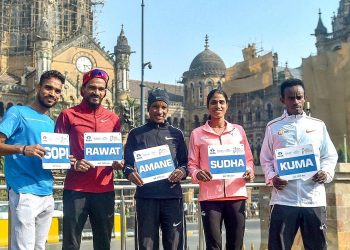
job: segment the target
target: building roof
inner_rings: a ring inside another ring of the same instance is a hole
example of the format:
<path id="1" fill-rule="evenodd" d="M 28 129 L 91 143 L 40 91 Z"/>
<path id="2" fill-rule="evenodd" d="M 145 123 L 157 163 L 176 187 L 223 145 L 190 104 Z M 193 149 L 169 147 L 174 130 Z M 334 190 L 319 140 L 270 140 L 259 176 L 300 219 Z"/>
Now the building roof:
<path id="1" fill-rule="evenodd" d="M 183 92 L 183 86 L 181 85 L 173 85 L 171 84 L 151 82 L 146 81 L 144 82 L 145 86 L 145 98 L 147 98 L 148 92 L 148 91 L 152 89 L 157 88 L 165 89 L 167 92 L 169 96 L 170 101 L 173 102 L 183 102 L 184 95 Z M 130 96 L 131 98 L 136 99 L 140 99 L 140 94 L 141 92 L 140 87 L 140 83 L 142 83 L 138 80 L 129 80 Z"/>
<path id="2" fill-rule="evenodd" d="M 225 73 L 226 67 L 222 59 L 215 53 L 208 48 L 209 47 L 208 42 L 208 36 L 206 36 L 205 44 L 205 48 L 204 51 L 200 52 L 193 60 L 188 71 L 184 73 L 184 77 L 189 76 L 215 75 L 224 75 Z"/>
<path id="3" fill-rule="evenodd" d="M 121 30 L 121 31 L 117 41 L 117 45 L 115 47 L 115 52 L 121 51 L 130 53 L 130 49 L 131 51 L 129 44 L 128 46 L 128 41 L 126 36 L 125 35 L 123 27 L 123 24 Z"/>
<path id="4" fill-rule="evenodd" d="M 319 18 L 317 26 L 315 30 L 315 35 L 323 34 L 327 34 L 327 29 L 324 25 L 321 18 L 321 10 L 319 10 Z"/>
<path id="5" fill-rule="evenodd" d="M 0 75 L 0 92 L 5 92 L 19 94 L 25 94 L 26 92 L 26 87 L 21 85 L 21 79 L 18 77 L 9 73 L 6 73 L 6 72 Z"/>
<path id="6" fill-rule="evenodd" d="M 0 75 L 0 85 L 11 85 L 20 84 L 21 80 L 20 78 L 12 74 L 6 72 Z"/>

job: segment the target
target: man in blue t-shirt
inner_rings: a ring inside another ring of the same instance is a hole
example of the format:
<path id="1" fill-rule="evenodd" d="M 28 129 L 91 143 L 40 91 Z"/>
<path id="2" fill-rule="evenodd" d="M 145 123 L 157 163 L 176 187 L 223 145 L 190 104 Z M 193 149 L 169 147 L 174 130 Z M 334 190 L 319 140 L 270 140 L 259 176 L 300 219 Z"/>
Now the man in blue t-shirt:
<path id="1" fill-rule="evenodd" d="M 13 106 L 6 112 L 0 124 L 0 155 L 5 156 L 5 176 L 7 185 L 9 192 L 9 203 L 11 211 L 11 249 L 16 250 L 29 249 L 44 250 L 47 237 L 50 226 L 54 206 L 52 192 L 53 194 L 53 178 L 50 170 L 43 170 L 41 159 L 45 154 L 45 149 L 40 145 L 41 141 L 41 132 L 54 132 L 54 121 L 47 115 L 50 108 L 56 104 L 60 97 L 65 78 L 61 73 L 55 70 L 51 70 L 43 73 L 36 87 L 37 94 L 33 103 L 27 106 Z"/>

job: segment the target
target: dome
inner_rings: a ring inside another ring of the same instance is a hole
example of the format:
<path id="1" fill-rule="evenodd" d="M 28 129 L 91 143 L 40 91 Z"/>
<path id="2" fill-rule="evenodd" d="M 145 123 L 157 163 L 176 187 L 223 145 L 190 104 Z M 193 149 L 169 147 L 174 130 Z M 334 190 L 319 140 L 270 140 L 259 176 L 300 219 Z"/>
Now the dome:
<path id="1" fill-rule="evenodd" d="M 208 74 L 224 74 L 226 69 L 226 67 L 222 59 L 215 53 L 207 48 L 203 51 L 203 52 L 199 53 L 193 60 L 190 66 L 189 71 L 190 72 L 201 74 L 203 73 Z"/>
<path id="2" fill-rule="evenodd" d="M 184 74 L 193 76 L 197 75 L 201 76 L 202 75 L 224 75 L 225 73 L 226 67 L 222 59 L 215 53 L 208 48 L 209 47 L 208 42 L 208 36 L 206 36 L 205 43 L 205 49 L 194 58 L 191 64 L 189 70 Z"/>

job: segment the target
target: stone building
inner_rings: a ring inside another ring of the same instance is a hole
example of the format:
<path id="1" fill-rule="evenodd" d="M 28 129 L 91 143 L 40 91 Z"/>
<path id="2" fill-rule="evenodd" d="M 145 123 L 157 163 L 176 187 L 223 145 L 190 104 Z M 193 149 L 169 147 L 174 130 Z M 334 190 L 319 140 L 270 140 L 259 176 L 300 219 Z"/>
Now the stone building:
<path id="1" fill-rule="evenodd" d="M 183 73 L 182 82 L 184 89 L 184 96 L 185 118 L 185 136 L 189 137 L 191 131 L 206 122 L 208 115 L 206 103 L 206 97 L 213 88 L 222 88 L 229 95 L 230 99 L 229 108 L 225 118 L 229 121 L 242 125 L 245 129 L 257 163 L 264 134 L 267 122 L 281 115 L 283 111 L 283 107 L 280 101 L 280 93 L 279 86 L 282 81 L 289 78 L 300 78 L 300 69 L 289 69 L 287 63 L 284 68 L 278 66 L 278 58 L 277 53 L 272 54 L 271 52 L 264 55 L 258 56 L 256 52 L 255 44 L 249 45 L 243 49 L 243 61 L 238 62 L 227 69 L 221 57 L 209 49 L 208 36 L 206 36 L 204 50 L 194 57 L 190 65 L 189 70 Z"/>
<path id="2" fill-rule="evenodd" d="M 11 105 L 30 103 L 34 94 L 34 87 L 43 72 L 50 69 L 56 69 L 63 73 L 67 79 L 64 89 L 62 99 L 53 111 L 55 116 L 61 109 L 78 103 L 81 99 L 79 89 L 83 73 L 94 67 L 104 68 L 114 80 L 114 63 L 113 56 L 97 43 L 92 34 L 93 14 L 92 10 L 103 1 L 61 0 L 32 0 L 28 1 L 22 0 L 15 1 L 3 0 L 0 3 L 0 33 L 1 37 L 0 46 L 0 93 L 1 97 L 0 108 L 0 117 Z M 113 98 L 110 91 L 103 102 L 108 108 L 113 108 Z"/>
<path id="3" fill-rule="evenodd" d="M 336 15 L 335 12 L 332 18 L 332 31 L 327 33 L 327 29 L 324 25 L 321 16 L 321 10 L 319 10 L 319 18 L 317 26 L 316 26 L 314 35 L 316 38 L 316 43 L 317 53 L 319 54 L 326 51 L 334 51 L 341 48 L 341 44 L 345 42 L 350 42 L 350 0 L 340 0 L 338 10 Z"/>
<path id="4" fill-rule="evenodd" d="M 130 57 L 132 52 L 122 26 L 113 52 L 106 51 L 102 45 L 94 39 L 93 33 L 94 23 L 94 14 L 104 1 L 96 0 L 19 0 L 15 1 L 5 0 L 0 0 L 0 59 L 0 119 L 5 111 L 13 105 L 22 105 L 31 102 L 34 95 L 34 87 L 43 72 L 50 69 L 60 70 L 66 77 L 66 81 L 60 102 L 50 111 L 55 118 L 63 108 L 69 107 L 77 104 L 81 101 L 80 90 L 83 74 L 93 68 L 102 68 L 110 75 L 107 94 L 102 104 L 109 109 L 113 110 L 117 107 L 140 103 L 139 97 L 140 81 L 129 80 L 129 73 Z M 173 120 L 174 124 L 184 124 L 183 115 L 183 100 L 182 87 L 165 84 L 146 82 L 146 88 L 162 87 L 168 90 L 171 99 L 170 116 L 169 121 Z M 132 115 L 137 118 L 137 113 Z"/>
<path id="5" fill-rule="evenodd" d="M 91 0 L 87 1 L 79 0 L 19 0 L 15 1 L 0 0 L 0 32 L 1 36 L 0 45 L 0 117 L 13 105 L 29 103 L 33 97 L 35 84 L 44 70 L 56 69 L 65 74 L 67 79 L 61 100 L 51 113 L 55 117 L 64 108 L 77 104 L 81 101 L 80 90 L 83 73 L 94 67 L 105 69 L 110 76 L 107 95 L 103 102 L 104 106 L 112 110 L 120 106 L 132 106 L 132 116 L 136 121 L 139 116 L 140 92 L 140 81 L 130 79 L 129 70 L 133 52 L 130 47 L 123 26 L 117 39 L 113 52 L 106 51 L 102 45 L 93 38 L 94 14 L 104 1 Z M 228 120 L 244 126 L 256 157 L 260 148 L 266 123 L 281 114 L 282 108 L 279 99 L 279 85 L 284 79 L 292 77 L 301 77 L 300 69 L 280 68 L 277 53 L 257 54 L 254 43 L 243 49 L 243 60 L 227 67 L 221 58 L 209 48 L 208 36 L 206 37 L 203 51 L 196 55 L 190 65 L 188 70 L 183 73 L 181 85 L 175 85 L 145 81 L 145 91 L 158 87 L 166 89 L 170 95 L 169 122 L 183 129 L 188 139 L 192 129 L 204 123 L 208 118 L 206 103 L 206 96 L 212 88 L 222 87 L 230 96 L 230 108 L 227 116 Z M 341 0 L 337 15 L 332 18 L 333 33 L 328 33 L 322 22 L 321 14 L 315 32 L 318 56 L 324 57 L 330 53 L 336 54 L 339 58 L 330 60 L 327 65 L 335 63 L 335 70 L 340 69 L 338 65 L 346 65 L 345 60 L 340 58 L 344 53 L 349 39 L 349 1 Z M 322 84 L 309 84 L 306 89 L 312 95 L 311 106 L 314 115 L 329 122 L 338 121 L 340 117 L 327 118 L 324 112 L 320 112 L 319 106 L 339 117 L 339 113 L 328 108 L 333 106 L 327 104 L 330 98 L 323 97 L 328 91 L 324 91 L 317 96 L 310 86 L 322 86 Z M 303 77 L 309 82 L 333 81 L 331 71 L 322 77 L 314 73 L 324 68 L 325 59 L 318 59 L 317 67 L 312 66 L 317 57 L 311 57 L 303 60 Z M 347 132 L 347 121 L 341 121 L 342 127 L 335 130 L 334 134 L 341 139 L 339 135 Z M 350 113 L 345 106 L 341 106 L 342 113 Z M 317 99 L 322 97 L 323 102 L 317 105 Z M 339 87 L 340 97 L 344 93 Z M 339 81 L 345 83 L 339 78 L 340 74 L 336 74 Z M 118 113 L 123 109 L 117 109 Z"/>
<path id="6" fill-rule="evenodd" d="M 191 131 L 205 122 L 208 118 L 206 102 L 206 97 L 212 89 L 221 86 L 224 81 L 226 67 L 222 59 L 215 53 L 209 49 L 208 36 L 205 37 L 205 49 L 196 56 L 191 63 L 188 71 L 183 73 L 182 82 L 184 89 L 184 94 L 185 120 L 189 122 L 185 122 L 185 136 L 189 136 Z"/>
<path id="7" fill-rule="evenodd" d="M 284 68 L 279 66 L 277 53 L 268 53 L 261 56 L 256 56 L 255 45 L 253 44 L 242 50 L 244 61 L 237 63 L 227 71 L 227 79 L 223 89 L 230 95 L 230 103 L 227 118 L 231 122 L 239 124 L 243 126 L 247 135 L 256 164 L 259 164 L 259 159 L 260 151 L 264 137 L 265 129 L 268 122 L 282 114 L 284 109 L 283 105 L 280 101 L 280 85 L 284 80 L 292 78 L 300 78 L 300 69 L 289 69 L 287 62 Z M 235 71 L 233 75 L 231 71 Z"/>
<path id="8" fill-rule="evenodd" d="M 323 24 L 321 16 L 321 11 L 319 11 L 319 19 L 314 33 L 316 40 L 317 55 L 310 56 L 302 60 L 302 74 L 310 104 L 312 116 L 322 119 L 326 124 L 332 140 L 338 149 L 344 149 L 345 140 L 350 136 L 350 91 L 349 84 L 350 78 L 349 74 L 350 70 L 350 0 L 340 0 L 337 13 L 332 18 L 332 31 L 327 33 L 327 29 Z"/>

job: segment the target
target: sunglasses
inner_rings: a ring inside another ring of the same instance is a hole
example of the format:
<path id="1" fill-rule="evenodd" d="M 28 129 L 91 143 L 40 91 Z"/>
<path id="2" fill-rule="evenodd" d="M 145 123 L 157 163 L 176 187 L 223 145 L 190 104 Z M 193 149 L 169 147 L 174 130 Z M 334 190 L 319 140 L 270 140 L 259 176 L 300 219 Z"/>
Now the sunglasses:
<path id="1" fill-rule="evenodd" d="M 84 84 L 90 80 L 90 79 L 95 78 L 99 78 L 103 79 L 106 83 L 108 83 L 109 77 L 107 73 L 103 70 L 99 69 L 93 69 L 85 74 L 83 78 L 83 82 Z"/>

